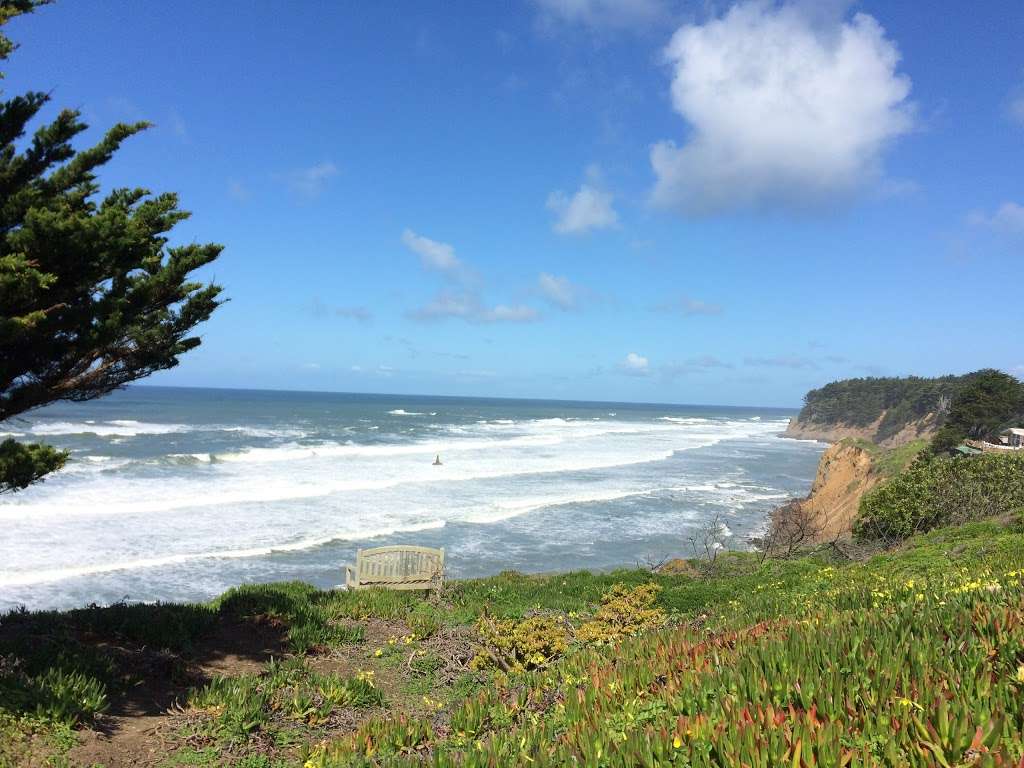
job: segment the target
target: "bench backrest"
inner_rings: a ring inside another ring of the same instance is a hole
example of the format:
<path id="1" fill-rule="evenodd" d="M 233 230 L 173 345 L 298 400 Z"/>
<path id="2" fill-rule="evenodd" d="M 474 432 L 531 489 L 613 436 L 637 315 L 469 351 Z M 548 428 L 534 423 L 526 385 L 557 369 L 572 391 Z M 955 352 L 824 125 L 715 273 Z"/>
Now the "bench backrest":
<path id="1" fill-rule="evenodd" d="M 415 546 L 389 546 L 358 550 L 356 558 L 355 587 L 369 587 L 376 586 L 393 589 L 426 589 L 435 588 L 441 585 L 444 563 L 444 550 Z"/>

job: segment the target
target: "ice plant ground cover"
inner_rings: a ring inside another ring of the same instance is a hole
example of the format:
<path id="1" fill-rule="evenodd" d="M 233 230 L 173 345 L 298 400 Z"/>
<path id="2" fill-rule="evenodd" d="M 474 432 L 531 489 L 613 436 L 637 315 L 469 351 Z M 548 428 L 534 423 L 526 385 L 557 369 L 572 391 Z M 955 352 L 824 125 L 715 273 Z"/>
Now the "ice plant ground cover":
<path id="1" fill-rule="evenodd" d="M 918 536 L 899 549 L 862 562 L 839 562 L 823 553 L 789 561 L 758 562 L 752 555 L 725 556 L 713 578 L 655 574 L 644 570 L 528 576 L 512 573 L 455 584 L 438 599 L 387 592 L 325 592 L 297 583 L 239 587 L 210 604 L 113 606 L 61 613 L 13 613 L 0 621 L 0 764 L 115 765 L 127 695 L 165 680 L 176 706 L 160 720 L 160 739 L 146 746 L 138 765 L 240 765 L 246 768 L 419 765 L 756 766 L 1021 766 L 1024 746 L 1024 533 L 993 523 L 979 523 Z M 274 657 L 227 669 L 210 660 L 241 654 L 228 629 L 277 639 Z M 110 757 L 82 754 L 80 743 L 101 726 L 110 731 Z"/>

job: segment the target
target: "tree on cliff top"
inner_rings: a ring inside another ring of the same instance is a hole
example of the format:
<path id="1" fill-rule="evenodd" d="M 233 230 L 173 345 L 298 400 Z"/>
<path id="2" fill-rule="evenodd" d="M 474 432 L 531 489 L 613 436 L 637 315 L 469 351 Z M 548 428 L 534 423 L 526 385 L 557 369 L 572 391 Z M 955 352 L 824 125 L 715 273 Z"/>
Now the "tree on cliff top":
<path id="1" fill-rule="evenodd" d="M 954 399 L 944 425 L 934 437 L 931 448 L 933 453 L 942 453 L 953 449 L 965 439 L 981 439 L 992 438 L 1002 429 L 1011 425 L 1014 420 L 1024 416 L 1024 384 L 1011 375 L 992 369 L 985 369 L 974 374 L 971 382 Z"/>
<path id="2" fill-rule="evenodd" d="M 87 128 L 76 111 L 64 110 L 19 145 L 29 123 L 50 99 L 46 93 L 30 92 L 0 103 L 0 422 L 58 400 L 83 401 L 99 397 L 123 385 L 177 364 L 179 355 L 199 345 L 200 339 L 188 335 L 219 306 L 220 286 L 190 280 L 190 273 L 216 259 L 223 246 L 211 244 L 168 247 L 166 234 L 189 214 L 179 209 L 176 194 L 151 195 L 146 189 L 116 189 L 101 199 L 95 172 L 108 161 L 124 140 L 148 127 L 148 123 L 116 124 L 95 147 L 76 152 L 70 141 Z M 28 445 L 9 439 L 0 443 L 0 493 L 22 489 L 63 465 L 67 454 L 45 445 Z M 38 0 L 0 0 L 0 29 L 13 18 L 44 4 Z M 0 32 L 0 60 L 5 60 L 16 46 Z"/>

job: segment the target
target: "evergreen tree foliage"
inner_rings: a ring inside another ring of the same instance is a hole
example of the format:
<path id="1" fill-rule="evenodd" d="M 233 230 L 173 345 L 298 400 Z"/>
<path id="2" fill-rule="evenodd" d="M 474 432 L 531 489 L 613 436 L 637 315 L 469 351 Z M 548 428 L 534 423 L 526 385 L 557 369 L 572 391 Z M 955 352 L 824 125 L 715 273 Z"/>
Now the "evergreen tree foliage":
<path id="1" fill-rule="evenodd" d="M 1024 418 L 1024 385 L 1013 376 L 994 369 L 985 369 L 974 374 L 971 383 L 962 390 L 954 400 L 945 423 L 933 440 L 932 451 L 938 453 L 950 450 L 966 439 L 994 439 L 999 431 L 1009 426 L 1016 426 L 1016 420 Z"/>
<path id="2" fill-rule="evenodd" d="M 818 424 L 866 427 L 880 421 L 873 440 L 880 441 L 895 434 L 907 425 L 935 413 L 941 422 L 955 397 L 972 379 L 976 374 L 961 376 L 950 375 L 936 378 L 910 377 L 871 377 L 847 379 L 833 382 L 807 393 L 799 417 L 800 421 Z"/>
<path id="3" fill-rule="evenodd" d="M 207 243 L 168 248 L 167 232 L 190 214 L 181 210 L 175 194 L 153 195 L 146 189 L 116 189 L 101 197 L 96 174 L 126 139 L 147 128 L 147 123 L 115 124 L 96 146 L 76 152 L 71 141 L 87 128 L 76 111 L 64 110 L 25 139 L 28 126 L 50 99 L 47 93 L 31 92 L 0 102 L 0 422 L 59 400 L 84 401 L 99 397 L 127 383 L 177 365 L 179 356 L 201 343 L 191 332 L 218 307 L 221 287 L 192 280 L 190 273 L 216 259 L 223 246 Z M 26 445 L 10 439 L 0 443 L 0 493 L 21 489 L 63 465 L 67 454 L 45 445 Z M 44 4 L 34 0 L 0 0 L 0 29 L 13 18 Z M 0 60 L 5 60 L 16 46 L 0 32 Z"/>

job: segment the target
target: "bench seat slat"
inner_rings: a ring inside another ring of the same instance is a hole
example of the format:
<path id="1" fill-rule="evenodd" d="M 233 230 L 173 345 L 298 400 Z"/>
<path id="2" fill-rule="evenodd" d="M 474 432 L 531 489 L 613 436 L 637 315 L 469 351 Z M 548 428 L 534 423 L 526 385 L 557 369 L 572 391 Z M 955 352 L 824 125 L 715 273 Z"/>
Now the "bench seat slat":
<path id="1" fill-rule="evenodd" d="M 357 551 L 355 568 L 348 567 L 347 586 L 354 589 L 376 587 L 391 589 L 436 589 L 443 583 L 444 550 L 415 546 L 388 546 Z"/>

